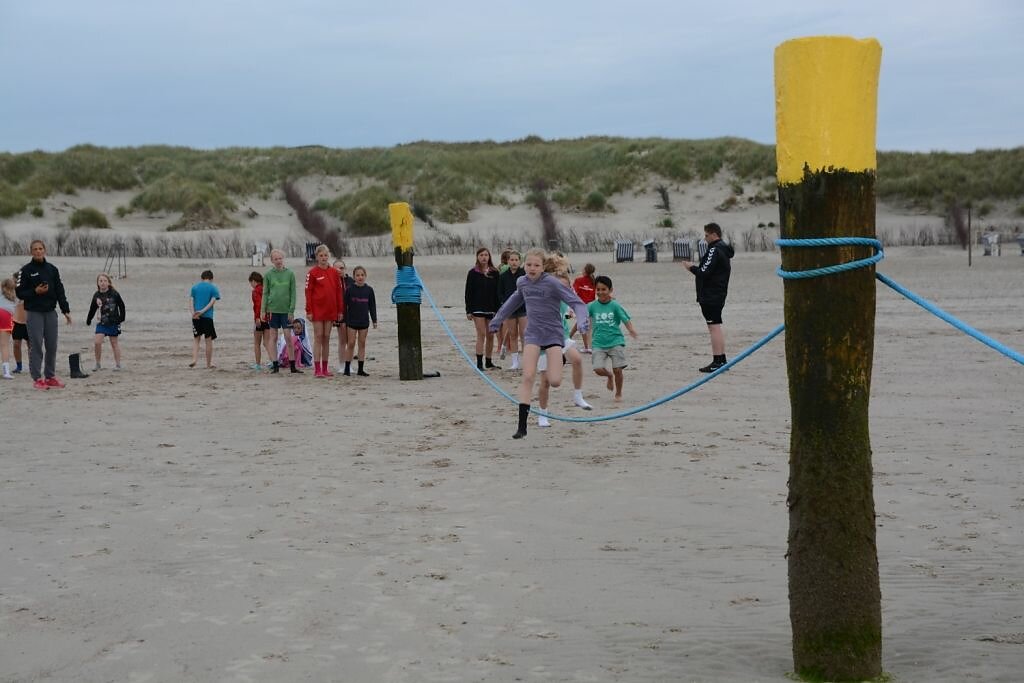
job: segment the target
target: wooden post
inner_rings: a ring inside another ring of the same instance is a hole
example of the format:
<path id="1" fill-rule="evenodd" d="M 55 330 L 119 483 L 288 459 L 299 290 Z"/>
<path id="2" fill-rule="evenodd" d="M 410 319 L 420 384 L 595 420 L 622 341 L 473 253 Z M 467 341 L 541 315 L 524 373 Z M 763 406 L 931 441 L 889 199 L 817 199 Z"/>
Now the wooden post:
<path id="1" fill-rule="evenodd" d="M 881 612 L 869 428 L 869 404 L 873 354 L 875 303 L 874 267 L 869 267 L 817 278 L 784 280 L 787 367 L 792 415 L 789 491 L 788 578 L 795 673 L 816 680 L 843 681 L 873 679 L 881 675 Z M 822 237 L 875 237 L 876 109 L 881 46 L 875 39 L 859 40 L 842 37 L 815 37 L 786 41 L 775 51 L 778 185 L 782 237 L 796 239 Z M 871 256 L 868 246 L 783 249 L 781 266 L 788 271 L 806 270 Z"/>
<path id="2" fill-rule="evenodd" d="M 397 326 L 400 380 L 423 380 L 420 305 L 416 302 L 400 302 L 396 303 L 397 311 Z M 413 266 L 413 217 L 408 204 L 404 202 L 389 204 L 389 211 L 396 265 L 399 269 Z"/>

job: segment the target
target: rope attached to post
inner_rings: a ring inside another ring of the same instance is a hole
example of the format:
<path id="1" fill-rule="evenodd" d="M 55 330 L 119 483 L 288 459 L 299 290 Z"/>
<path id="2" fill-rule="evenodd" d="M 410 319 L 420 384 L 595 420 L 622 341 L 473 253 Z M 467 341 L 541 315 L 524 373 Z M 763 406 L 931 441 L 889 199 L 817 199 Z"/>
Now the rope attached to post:
<path id="1" fill-rule="evenodd" d="M 422 300 L 421 294 L 424 286 L 417 272 L 413 266 L 398 266 L 396 270 L 396 284 L 392 291 L 391 297 L 392 303 L 411 303 L 420 304 Z"/>
<path id="2" fill-rule="evenodd" d="M 829 275 L 873 265 L 884 258 L 882 243 L 875 238 L 852 237 L 838 238 L 779 239 L 775 243 L 781 247 L 803 247 L 856 246 L 873 246 L 877 253 L 868 258 L 852 261 L 847 263 L 804 271 L 786 271 L 779 267 L 777 272 L 783 279 L 801 279 Z M 875 277 L 895 291 L 956 328 L 980 342 L 1024 366 L 1024 355 L 991 338 L 960 320 L 884 275 L 876 272 Z"/>

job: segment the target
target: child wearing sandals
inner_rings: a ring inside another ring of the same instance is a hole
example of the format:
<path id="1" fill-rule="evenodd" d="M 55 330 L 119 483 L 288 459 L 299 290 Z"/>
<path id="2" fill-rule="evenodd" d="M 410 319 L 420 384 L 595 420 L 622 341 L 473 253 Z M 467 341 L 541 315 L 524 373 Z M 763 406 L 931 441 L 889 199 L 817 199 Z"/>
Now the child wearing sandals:
<path id="1" fill-rule="evenodd" d="M 628 366 L 625 351 L 625 339 L 619 325 L 624 325 L 632 338 L 638 337 L 628 313 L 612 296 L 612 280 L 606 276 L 598 276 L 595 280 L 596 300 L 587 305 L 593 331 L 592 342 L 592 360 L 595 374 L 606 377 L 608 391 L 614 390 L 614 401 L 622 401 L 623 369 Z M 610 361 L 612 369 L 610 371 L 605 367 L 606 361 Z"/>
<path id="2" fill-rule="evenodd" d="M 109 339 L 115 364 L 113 369 L 117 371 L 121 370 L 121 355 L 119 343 L 120 325 L 125 319 L 125 306 L 122 298 L 113 286 L 110 276 L 106 273 L 102 273 L 97 276 L 97 290 L 93 295 L 86 321 L 87 326 L 91 324 L 94 316 L 98 315 L 94 338 L 95 371 L 99 371 L 101 367 L 101 357 L 104 338 Z"/>
<path id="3" fill-rule="evenodd" d="M 571 364 L 573 385 L 574 389 L 573 400 L 576 406 L 585 410 L 591 410 L 592 406 L 584 400 L 582 393 L 583 371 L 582 356 L 576 346 L 576 342 L 570 338 L 571 326 L 569 321 L 575 317 L 568 305 L 562 302 L 560 308 L 566 338 L 563 350 L 563 365 L 567 362 Z M 549 394 L 549 385 L 545 371 L 547 367 L 547 356 L 542 356 L 538 362 L 538 371 L 542 373 L 538 393 L 538 405 L 543 410 L 547 410 Z M 568 274 L 558 261 L 552 260 L 551 267 L 555 268 L 554 272 L 557 279 L 567 287 L 571 287 Z M 541 414 L 538 418 L 538 426 L 543 428 L 551 426 L 549 419 Z M 545 262 L 545 269 L 549 269 L 549 263 Z"/>
<path id="4" fill-rule="evenodd" d="M 576 294 L 544 270 L 545 251 L 535 248 L 527 252 L 524 264 L 526 276 L 518 280 L 517 289 L 501 307 L 490 321 L 488 328 L 491 332 L 496 332 L 507 317 L 525 302 L 530 322 L 525 332 L 525 344 L 522 356 L 523 377 L 518 394 L 518 428 L 512 438 L 521 439 L 527 435 L 527 422 L 539 357 L 543 351 L 547 359 L 546 379 L 551 387 L 559 387 L 562 379 L 562 351 L 565 340 L 565 333 L 560 305 L 563 301 L 574 309 L 582 333 L 590 326 L 586 307 Z"/>

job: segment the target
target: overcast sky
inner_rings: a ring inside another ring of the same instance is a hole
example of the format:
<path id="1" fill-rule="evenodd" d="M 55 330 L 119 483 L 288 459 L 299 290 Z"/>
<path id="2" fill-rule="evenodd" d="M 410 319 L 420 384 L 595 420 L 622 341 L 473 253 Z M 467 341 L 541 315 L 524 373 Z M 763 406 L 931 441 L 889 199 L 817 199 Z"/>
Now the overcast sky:
<path id="1" fill-rule="evenodd" d="M 549 139 L 601 135 L 702 139 L 729 135 L 774 144 L 773 51 L 784 40 L 818 34 L 877 38 L 883 46 L 878 119 L 878 149 L 924 151 L 1024 146 L 1024 3 L 1017 0 L 768 1 L 610 0 L 560 1 L 414 0 L 0 0 L 0 151 L 59 150 L 81 143 L 120 147 L 154 143 L 205 147 L 321 144 L 334 147 L 388 146 L 418 140 L 510 140 L 533 134 Z"/>

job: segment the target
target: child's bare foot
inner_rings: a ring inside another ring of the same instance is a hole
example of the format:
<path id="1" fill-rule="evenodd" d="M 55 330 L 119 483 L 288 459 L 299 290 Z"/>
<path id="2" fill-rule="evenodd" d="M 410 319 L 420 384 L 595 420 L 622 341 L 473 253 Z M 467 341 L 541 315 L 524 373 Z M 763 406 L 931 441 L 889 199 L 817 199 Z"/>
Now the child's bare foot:
<path id="1" fill-rule="evenodd" d="M 614 382 L 613 378 L 610 374 L 607 378 L 606 384 L 606 388 L 610 391 L 614 391 Z"/>
<path id="2" fill-rule="evenodd" d="M 616 394 L 614 397 L 614 401 L 617 402 L 621 402 L 622 400 L 622 395 L 620 394 Z"/>
<path id="3" fill-rule="evenodd" d="M 189 363 L 189 367 L 192 368 L 196 366 L 196 361 L 191 361 L 193 362 Z"/>

